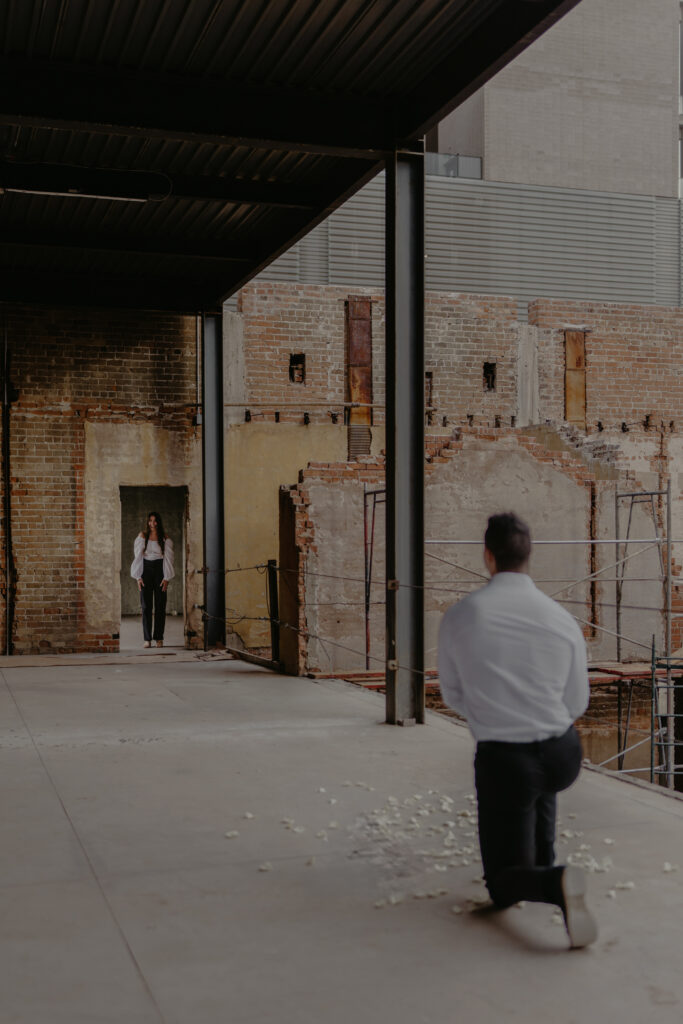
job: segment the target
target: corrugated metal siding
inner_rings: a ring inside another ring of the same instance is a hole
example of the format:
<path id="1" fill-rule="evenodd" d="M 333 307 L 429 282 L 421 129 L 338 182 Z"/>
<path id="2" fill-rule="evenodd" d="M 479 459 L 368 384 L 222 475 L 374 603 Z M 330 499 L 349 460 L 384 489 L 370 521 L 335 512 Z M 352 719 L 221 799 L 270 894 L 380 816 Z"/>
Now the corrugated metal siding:
<path id="1" fill-rule="evenodd" d="M 329 284 L 329 251 L 330 217 L 327 220 L 313 230 L 301 240 L 297 247 L 299 251 L 299 274 L 302 281 L 307 283 L 324 284 Z"/>
<path id="2" fill-rule="evenodd" d="M 502 294 L 518 297 L 521 314 L 529 301 L 540 296 L 675 306 L 683 302 L 681 287 L 681 258 L 683 239 L 679 199 L 621 195 L 429 176 L 426 185 L 426 287 L 431 290 Z M 380 175 L 328 219 L 329 259 L 327 278 L 322 264 L 310 258 L 294 260 L 294 252 L 304 253 L 305 239 L 266 271 L 268 278 L 355 286 L 384 287 L 384 175 Z"/>
<path id="3" fill-rule="evenodd" d="M 384 174 L 380 174 L 330 217 L 330 283 L 334 284 L 384 288 L 385 272 L 384 262 L 385 248 L 385 222 L 384 203 L 385 193 Z"/>

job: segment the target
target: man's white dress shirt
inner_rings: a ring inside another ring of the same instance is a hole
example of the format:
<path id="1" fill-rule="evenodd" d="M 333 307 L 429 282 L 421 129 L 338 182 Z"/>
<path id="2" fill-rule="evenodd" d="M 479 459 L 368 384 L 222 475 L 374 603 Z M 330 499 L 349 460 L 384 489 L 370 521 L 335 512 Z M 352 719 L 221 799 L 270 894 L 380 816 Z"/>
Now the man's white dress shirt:
<path id="1" fill-rule="evenodd" d="M 538 589 L 527 574 L 514 572 L 503 572 L 495 574 L 486 585 L 449 609 L 444 615 L 439 632 L 439 678 L 444 701 L 465 717 L 475 739 L 514 742 L 532 742 L 563 734 L 587 707 L 589 693 L 585 642 L 577 623 L 567 611 Z"/>

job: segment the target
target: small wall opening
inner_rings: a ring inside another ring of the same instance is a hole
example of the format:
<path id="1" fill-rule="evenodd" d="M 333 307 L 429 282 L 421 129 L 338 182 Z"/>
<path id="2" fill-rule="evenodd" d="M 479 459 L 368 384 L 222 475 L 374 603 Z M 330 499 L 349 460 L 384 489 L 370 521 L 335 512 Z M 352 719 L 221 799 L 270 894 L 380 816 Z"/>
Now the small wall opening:
<path id="1" fill-rule="evenodd" d="M 121 505 L 121 613 L 120 650 L 141 648 L 143 643 L 139 592 L 136 581 L 129 575 L 134 553 L 134 541 L 138 534 L 144 531 L 149 512 L 154 511 L 161 516 L 165 533 L 173 541 L 175 575 L 168 585 L 164 647 L 185 647 L 185 544 L 188 491 L 186 486 L 121 486 L 119 490 Z"/>
<path id="2" fill-rule="evenodd" d="M 305 383 L 306 370 L 305 363 L 305 354 L 300 353 L 296 354 L 291 354 L 289 360 L 289 378 L 290 382 L 300 384 Z"/>
<path id="3" fill-rule="evenodd" d="M 485 391 L 495 391 L 496 387 L 496 362 L 483 362 L 483 386 Z"/>

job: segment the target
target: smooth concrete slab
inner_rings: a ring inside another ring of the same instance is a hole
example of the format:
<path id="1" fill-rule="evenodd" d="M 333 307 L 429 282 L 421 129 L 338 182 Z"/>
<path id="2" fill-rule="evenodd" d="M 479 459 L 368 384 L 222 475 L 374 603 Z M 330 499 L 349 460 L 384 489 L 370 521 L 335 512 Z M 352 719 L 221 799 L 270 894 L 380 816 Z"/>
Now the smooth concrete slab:
<path id="1" fill-rule="evenodd" d="M 562 799 L 559 853 L 592 860 L 591 898 L 602 928 L 599 942 L 589 950 L 571 952 L 551 908 L 536 905 L 492 914 L 485 909 L 472 817 L 472 744 L 465 728 L 432 714 L 427 726 L 403 729 L 383 725 L 383 698 L 344 683 L 283 677 L 233 660 L 77 666 L 60 664 L 1 667 L 0 796 L 4 836 L 0 849 L 0 987 L 3 1023 L 119 1022 L 324 1024 L 524 1020 L 563 1024 L 594 1019 L 670 1024 L 683 1016 L 683 989 L 678 938 L 683 907 L 683 803 L 662 793 L 589 771 Z"/>

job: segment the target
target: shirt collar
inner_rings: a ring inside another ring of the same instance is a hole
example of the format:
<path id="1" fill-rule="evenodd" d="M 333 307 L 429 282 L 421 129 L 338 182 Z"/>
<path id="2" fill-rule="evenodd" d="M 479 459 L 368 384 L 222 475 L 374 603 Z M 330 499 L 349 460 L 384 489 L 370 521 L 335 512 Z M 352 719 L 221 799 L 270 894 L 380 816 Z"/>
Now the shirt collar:
<path id="1" fill-rule="evenodd" d="M 525 573 L 501 571 L 497 573 L 488 580 L 488 585 L 503 586 L 505 587 L 516 586 L 526 587 L 535 585 L 529 575 Z"/>

